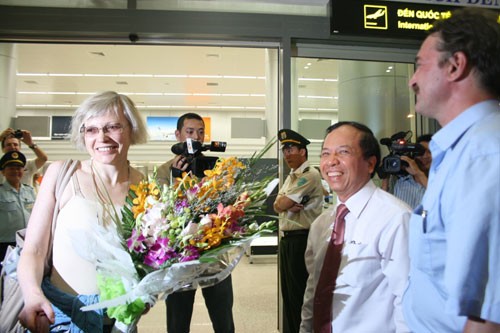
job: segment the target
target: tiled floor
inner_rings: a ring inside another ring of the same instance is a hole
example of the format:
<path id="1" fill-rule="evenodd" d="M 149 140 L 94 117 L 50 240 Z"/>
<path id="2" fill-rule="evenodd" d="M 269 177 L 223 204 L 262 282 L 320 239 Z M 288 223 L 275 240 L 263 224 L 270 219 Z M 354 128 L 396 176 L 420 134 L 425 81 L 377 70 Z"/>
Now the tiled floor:
<path id="1" fill-rule="evenodd" d="M 249 258 L 244 256 L 232 274 L 234 299 L 233 313 L 236 333 L 277 333 L 277 303 L 278 293 L 276 256 L 258 256 L 250 263 Z M 165 304 L 161 300 L 141 320 L 138 326 L 139 333 L 166 333 L 165 316 Z M 213 332 L 201 292 L 197 292 L 195 301 L 194 310 L 191 326 L 191 333 L 206 333 Z"/>

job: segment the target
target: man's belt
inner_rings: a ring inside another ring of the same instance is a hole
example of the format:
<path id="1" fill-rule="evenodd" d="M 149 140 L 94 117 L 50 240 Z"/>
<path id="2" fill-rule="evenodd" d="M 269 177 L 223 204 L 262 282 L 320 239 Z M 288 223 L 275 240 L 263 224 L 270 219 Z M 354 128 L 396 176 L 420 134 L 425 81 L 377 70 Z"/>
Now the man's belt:
<path id="1" fill-rule="evenodd" d="M 301 229 L 299 230 L 281 231 L 282 238 L 283 237 L 301 236 L 307 236 L 309 232 L 309 230 L 307 229 Z"/>

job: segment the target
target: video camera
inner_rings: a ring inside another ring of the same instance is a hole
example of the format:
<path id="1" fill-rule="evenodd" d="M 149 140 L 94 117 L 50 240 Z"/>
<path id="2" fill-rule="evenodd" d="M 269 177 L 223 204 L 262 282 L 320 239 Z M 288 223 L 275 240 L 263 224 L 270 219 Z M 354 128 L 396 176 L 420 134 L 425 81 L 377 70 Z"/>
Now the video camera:
<path id="1" fill-rule="evenodd" d="M 202 155 L 202 151 L 225 152 L 227 146 L 227 142 L 217 141 L 213 141 L 209 144 L 202 144 L 201 142 L 193 140 L 189 138 L 184 142 L 175 143 L 171 148 L 172 153 L 185 157 L 186 161 L 189 165 L 186 170 L 187 172 L 191 171 L 194 175 L 200 178 L 204 176 L 204 171 L 212 169 L 219 157 L 207 156 Z M 172 168 L 172 175 L 175 177 L 181 177 L 182 173 L 179 169 Z"/>
<path id="2" fill-rule="evenodd" d="M 383 138 L 380 140 L 380 144 L 387 146 L 390 154 L 383 158 L 380 166 L 377 171 L 380 178 L 385 178 L 390 174 L 405 175 L 408 173 L 400 167 L 403 167 L 409 166 L 407 162 L 401 160 L 400 156 L 407 156 L 413 159 L 417 156 L 421 156 L 425 153 L 425 149 L 420 143 L 411 143 L 410 139 L 411 139 L 412 134 L 411 130 L 406 132 L 402 131 L 394 134 L 389 138 Z"/>

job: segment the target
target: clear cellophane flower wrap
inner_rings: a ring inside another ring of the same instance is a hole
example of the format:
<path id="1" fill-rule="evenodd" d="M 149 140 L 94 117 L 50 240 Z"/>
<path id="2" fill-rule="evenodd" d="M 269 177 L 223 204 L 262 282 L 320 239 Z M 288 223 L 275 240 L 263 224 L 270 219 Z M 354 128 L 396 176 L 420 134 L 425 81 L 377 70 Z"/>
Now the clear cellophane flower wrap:
<path id="1" fill-rule="evenodd" d="M 256 216 L 265 216 L 265 200 L 272 189 L 270 183 L 276 174 L 260 175 L 255 163 L 275 143 L 274 139 L 258 154 L 245 161 L 232 157 L 219 159 L 213 169 L 205 171 L 205 176 L 201 179 L 185 174 L 171 185 L 159 187 L 154 178 L 132 185 L 120 218 L 112 205 L 102 203 L 102 217 L 108 216 L 115 222 L 107 225 L 98 224 L 95 231 L 84 238 L 80 235 L 74 235 L 76 247 L 83 246 L 81 253 L 93 253 L 97 268 L 97 278 L 101 302 L 81 309 L 84 311 L 106 308 L 108 317 L 115 318 L 124 328 L 120 331 L 128 331 L 125 325 L 134 325 L 146 307 L 146 303 L 150 305 L 176 291 L 215 285 L 229 276 L 247 250 L 252 240 L 262 235 L 276 230 L 275 220 L 272 216 L 270 221 L 256 224 Z"/>

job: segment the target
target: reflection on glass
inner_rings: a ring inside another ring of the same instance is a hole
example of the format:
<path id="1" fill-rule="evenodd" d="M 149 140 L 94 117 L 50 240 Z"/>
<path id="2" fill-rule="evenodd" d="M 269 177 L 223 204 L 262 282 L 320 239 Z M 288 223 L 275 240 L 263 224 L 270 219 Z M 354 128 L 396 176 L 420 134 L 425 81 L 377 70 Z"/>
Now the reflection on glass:
<path id="1" fill-rule="evenodd" d="M 292 85 L 292 128 L 296 128 L 313 141 L 310 154 L 313 164 L 319 163 L 319 154 L 321 139 L 327 126 L 338 121 L 357 121 L 365 124 L 370 127 L 378 138 L 389 136 L 398 131 L 406 131 L 410 130 L 415 134 L 414 98 L 408 87 L 408 82 L 413 72 L 413 64 L 402 63 L 312 58 L 292 58 L 292 77 L 294 81 Z"/>

